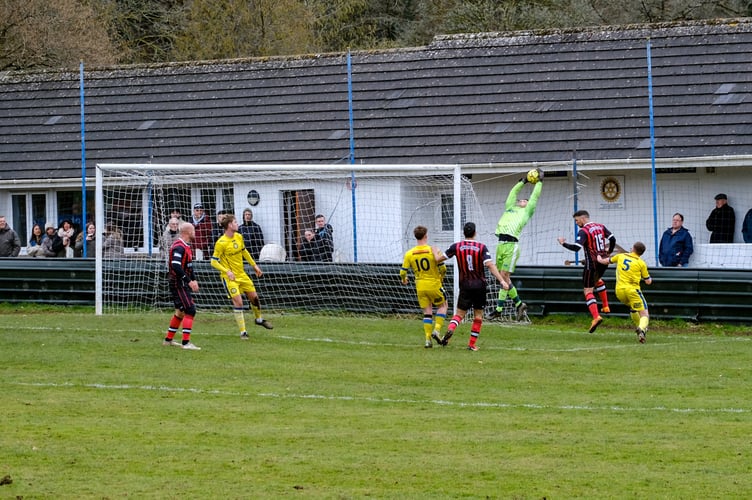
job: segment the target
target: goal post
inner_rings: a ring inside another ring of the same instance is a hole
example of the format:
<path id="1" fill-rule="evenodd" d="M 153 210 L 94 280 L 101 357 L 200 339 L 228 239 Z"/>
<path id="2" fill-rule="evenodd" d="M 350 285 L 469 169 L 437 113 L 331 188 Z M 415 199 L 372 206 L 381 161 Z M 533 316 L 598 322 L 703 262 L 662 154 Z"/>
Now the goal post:
<path id="1" fill-rule="evenodd" d="M 208 242 L 195 245 L 196 268 L 200 287 L 196 301 L 200 308 L 228 307 L 229 303 L 221 289 L 218 275 L 209 264 L 214 239 L 221 234 L 215 219 L 219 211 L 233 212 L 242 225 L 244 211 L 251 210 L 253 221 L 261 227 L 265 247 L 255 257 L 265 275 L 255 281 L 263 302 L 270 286 L 282 299 L 264 305 L 275 310 L 281 301 L 285 308 L 308 310 L 404 311 L 404 300 L 414 312 L 412 288 L 399 286 L 398 273 L 404 252 L 416 243 L 411 230 L 419 224 L 428 227 L 430 244 L 445 248 L 460 237 L 463 222 L 483 218 L 472 184 L 457 165 L 200 165 L 98 164 L 96 171 L 96 225 L 99 229 L 96 248 L 96 312 L 138 310 L 151 307 L 172 308 L 166 288 L 166 243 L 163 237 L 173 210 L 179 211 L 183 221 L 193 221 L 193 206 L 201 204 L 203 217 L 210 221 L 214 231 Z M 305 252 L 306 230 L 316 230 L 316 218 L 321 214 L 331 228 L 334 244 L 331 260 L 319 255 L 312 259 Z M 120 238 L 123 248 L 112 247 L 109 240 Z"/>

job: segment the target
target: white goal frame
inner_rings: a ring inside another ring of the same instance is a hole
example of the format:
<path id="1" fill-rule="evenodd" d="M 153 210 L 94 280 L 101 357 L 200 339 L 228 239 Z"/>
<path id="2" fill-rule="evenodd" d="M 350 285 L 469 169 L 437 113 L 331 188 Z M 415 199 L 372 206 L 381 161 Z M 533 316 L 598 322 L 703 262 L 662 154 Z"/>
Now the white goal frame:
<path id="1" fill-rule="evenodd" d="M 320 177 L 350 175 L 352 183 L 357 186 L 359 175 L 378 176 L 420 176 L 443 175 L 452 177 L 453 209 L 453 241 L 462 239 L 462 219 L 461 215 L 463 206 L 462 191 L 462 170 L 460 165 L 431 164 L 411 165 L 343 165 L 337 164 L 307 165 L 289 164 L 285 165 L 275 164 L 241 165 L 233 164 L 134 164 L 102 163 L 96 165 L 95 194 L 96 209 L 95 222 L 99 235 L 106 224 L 105 215 L 105 189 L 116 181 L 106 176 L 104 172 L 113 173 L 135 171 L 149 172 L 154 171 L 184 175 L 192 172 L 220 176 L 229 174 L 249 177 L 262 175 L 266 172 L 299 173 L 306 176 L 316 176 Z M 95 248 L 95 314 L 102 315 L 104 308 L 104 275 L 102 237 L 97 237 Z M 454 272 L 453 289 L 456 298 L 458 290 L 458 273 Z M 352 188 L 353 205 L 357 193 Z M 358 227 L 354 221 L 353 226 Z"/>

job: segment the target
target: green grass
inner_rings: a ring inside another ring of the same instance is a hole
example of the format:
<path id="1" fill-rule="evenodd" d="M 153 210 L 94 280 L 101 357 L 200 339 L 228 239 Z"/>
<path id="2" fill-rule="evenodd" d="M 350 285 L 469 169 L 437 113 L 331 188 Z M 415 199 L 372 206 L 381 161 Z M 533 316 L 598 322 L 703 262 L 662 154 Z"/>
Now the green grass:
<path id="1" fill-rule="evenodd" d="M 518 498 L 742 498 L 752 496 L 752 407 L 750 403 L 752 344 L 743 327 L 653 322 L 646 345 L 640 345 L 626 320 L 609 317 L 596 334 L 587 334 L 587 315 L 548 319 L 534 318 L 530 326 L 484 325 L 477 353 L 465 350 L 469 327 L 463 323 L 449 348 L 423 349 L 420 318 L 373 318 L 270 314 L 275 330 L 251 329 L 252 341 L 240 342 L 230 314 L 199 314 L 192 339 L 203 349 L 197 353 L 160 345 L 170 313 L 96 317 L 87 309 L 0 306 L 0 367 L 3 385 L 0 477 L 9 476 L 13 483 L 0 486 L 0 498 Z"/>

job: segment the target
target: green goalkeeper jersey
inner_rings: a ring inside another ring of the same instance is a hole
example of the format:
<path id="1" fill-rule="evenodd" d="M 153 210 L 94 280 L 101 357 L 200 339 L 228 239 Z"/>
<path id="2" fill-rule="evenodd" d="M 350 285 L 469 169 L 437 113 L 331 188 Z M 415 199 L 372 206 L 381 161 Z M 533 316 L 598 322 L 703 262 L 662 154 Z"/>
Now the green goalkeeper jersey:
<path id="1" fill-rule="evenodd" d="M 502 234 L 511 236 L 518 239 L 524 227 L 533 215 L 537 205 L 538 200 L 542 190 L 542 182 L 537 182 L 534 187 L 526 207 L 521 207 L 517 205 L 517 195 L 526 183 L 520 180 L 510 191 L 505 206 L 505 210 L 498 222 L 495 233 L 497 236 Z"/>

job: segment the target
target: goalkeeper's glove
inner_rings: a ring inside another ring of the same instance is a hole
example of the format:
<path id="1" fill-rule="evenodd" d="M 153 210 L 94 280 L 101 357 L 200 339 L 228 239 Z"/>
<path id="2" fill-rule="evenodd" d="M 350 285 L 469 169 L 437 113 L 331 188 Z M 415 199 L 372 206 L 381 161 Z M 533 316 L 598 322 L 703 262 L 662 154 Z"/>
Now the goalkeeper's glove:
<path id="1" fill-rule="evenodd" d="M 526 175 L 519 179 L 518 183 L 521 182 L 524 184 L 528 183 L 527 177 Z"/>
<path id="2" fill-rule="evenodd" d="M 542 181 L 544 178 L 544 173 L 540 168 L 536 168 L 537 172 L 538 170 L 539 181 Z"/>

